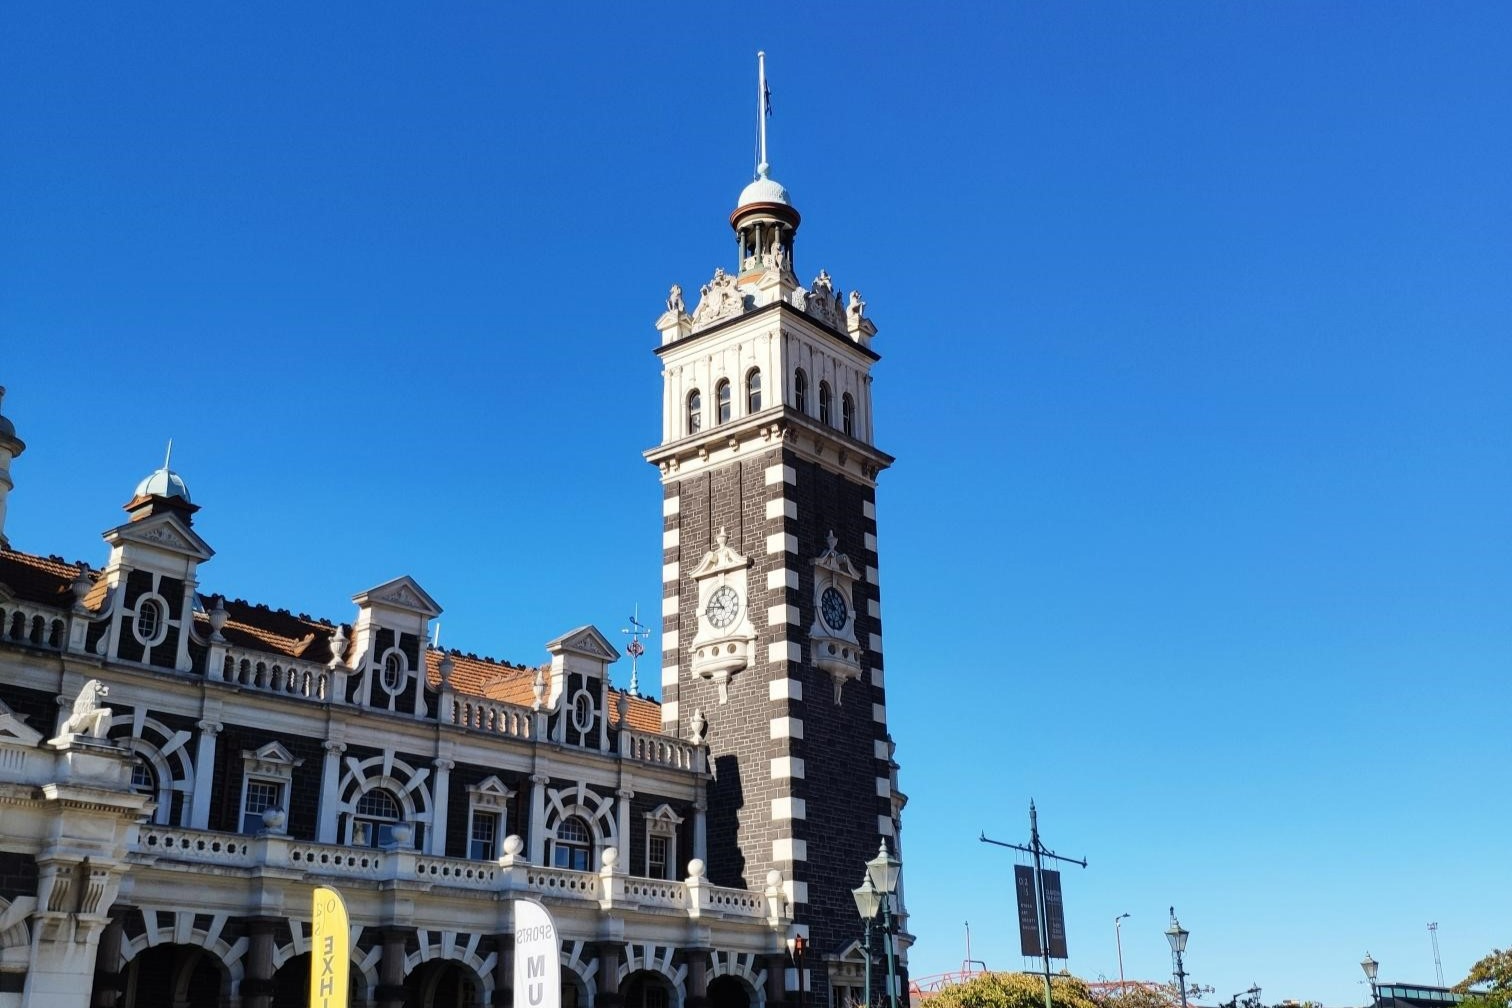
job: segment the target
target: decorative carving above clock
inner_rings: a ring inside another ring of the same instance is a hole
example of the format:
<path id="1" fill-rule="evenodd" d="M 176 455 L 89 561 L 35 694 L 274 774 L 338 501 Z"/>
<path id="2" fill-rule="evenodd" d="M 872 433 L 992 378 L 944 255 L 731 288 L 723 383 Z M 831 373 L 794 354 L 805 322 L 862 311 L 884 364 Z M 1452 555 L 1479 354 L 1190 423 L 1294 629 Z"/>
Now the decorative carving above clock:
<path id="1" fill-rule="evenodd" d="M 693 675 L 712 681 L 718 686 L 720 704 L 728 703 L 728 684 L 731 677 L 750 665 L 756 634 L 749 617 L 748 570 L 751 561 L 729 545 L 727 531 L 721 527 L 714 545 L 690 576 L 698 587 L 698 628 L 690 647 L 690 670 Z"/>
<path id="2" fill-rule="evenodd" d="M 862 670 L 862 650 L 858 643 L 855 630 L 854 586 L 861 579 L 847 555 L 837 551 L 838 541 L 832 531 L 827 537 L 827 550 L 814 561 L 814 596 L 815 618 L 809 632 L 812 662 L 818 668 L 831 674 L 835 686 L 834 701 L 840 704 L 843 685 L 849 680 L 860 678 Z"/>

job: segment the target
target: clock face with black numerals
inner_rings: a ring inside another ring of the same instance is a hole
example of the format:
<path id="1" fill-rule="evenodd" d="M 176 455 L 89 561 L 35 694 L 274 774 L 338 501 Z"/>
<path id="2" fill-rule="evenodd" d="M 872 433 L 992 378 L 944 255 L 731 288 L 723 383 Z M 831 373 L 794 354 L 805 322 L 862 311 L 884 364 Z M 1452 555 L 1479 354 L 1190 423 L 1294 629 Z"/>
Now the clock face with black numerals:
<path id="1" fill-rule="evenodd" d="M 833 587 L 827 587 L 821 595 L 821 610 L 824 621 L 832 629 L 838 631 L 844 628 L 848 619 L 848 610 L 846 602 L 842 594 Z"/>
<path id="2" fill-rule="evenodd" d="M 740 610 L 740 597 L 733 587 L 725 585 L 720 587 L 710 596 L 705 611 L 705 616 L 714 628 L 721 629 L 728 627 L 736 620 Z"/>

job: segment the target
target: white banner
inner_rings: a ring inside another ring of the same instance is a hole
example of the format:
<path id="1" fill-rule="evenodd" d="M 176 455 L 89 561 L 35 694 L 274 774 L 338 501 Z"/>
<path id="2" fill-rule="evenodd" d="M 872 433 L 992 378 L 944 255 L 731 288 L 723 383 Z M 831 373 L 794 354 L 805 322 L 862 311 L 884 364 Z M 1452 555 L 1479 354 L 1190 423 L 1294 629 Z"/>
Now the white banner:
<path id="1" fill-rule="evenodd" d="M 513 997 L 515 1008 L 561 1008 L 559 951 L 559 939 L 553 920 L 544 906 L 532 900 L 516 899 L 514 903 L 514 984 Z"/>

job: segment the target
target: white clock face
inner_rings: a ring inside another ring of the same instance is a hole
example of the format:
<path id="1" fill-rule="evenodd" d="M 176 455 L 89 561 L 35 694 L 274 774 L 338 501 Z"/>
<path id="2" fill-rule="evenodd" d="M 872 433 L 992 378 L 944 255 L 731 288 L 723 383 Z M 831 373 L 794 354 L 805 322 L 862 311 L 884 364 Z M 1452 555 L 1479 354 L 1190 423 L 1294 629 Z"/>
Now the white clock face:
<path id="1" fill-rule="evenodd" d="M 728 627 L 736 620 L 740 610 L 740 599 L 738 593 L 728 585 L 720 586 L 710 597 L 705 610 L 705 616 L 714 628 L 721 629 Z"/>
<path id="2" fill-rule="evenodd" d="M 845 627 L 848 619 L 848 607 L 842 594 L 833 587 L 826 587 L 821 597 L 821 610 L 824 621 L 832 629 L 838 631 Z"/>

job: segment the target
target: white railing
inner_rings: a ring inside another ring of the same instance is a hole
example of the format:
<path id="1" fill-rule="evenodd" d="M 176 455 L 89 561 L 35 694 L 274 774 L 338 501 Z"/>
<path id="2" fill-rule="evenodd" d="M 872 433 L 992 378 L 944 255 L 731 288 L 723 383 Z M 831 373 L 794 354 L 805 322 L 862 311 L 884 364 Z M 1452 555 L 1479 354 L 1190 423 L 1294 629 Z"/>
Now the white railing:
<path id="1" fill-rule="evenodd" d="M 765 900 L 761 894 L 739 889 L 711 886 L 702 886 L 701 890 L 702 896 L 702 908 L 732 916 L 745 916 L 759 918 L 765 916 L 766 911 Z"/>
<path id="2" fill-rule="evenodd" d="M 250 838 L 244 836 L 203 831 L 144 825 L 139 828 L 137 852 L 171 860 L 237 867 L 250 867 L 256 864 Z"/>
<path id="3" fill-rule="evenodd" d="M 690 914 L 765 921 L 769 903 L 761 893 L 709 885 L 704 877 L 676 881 L 531 865 L 510 854 L 494 862 L 435 856 L 399 849 L 376 849 L 302 841 L 267 832 L 252 836 L 142 824 L 130 856 L 144 863 L 174 862 L 213 866 L 232 872 L 251 872 L 262 867 L 291 869 L 312 876 L 378 881 L 382 880 L 421 881 L 437 886 L 494 892 L 527 891 L 557 899 L 626 907 L 678 911 Z"/>
<path id="4" fill-rule="evenodd" d="M 673 882 L 635 877 L 626 878 L 623 889 L 627 901 L 644 906 L 652 906 L 685 909 L 688 904 L 687 886 L 681 882 Z"/>
<path id="5" fill-rule="evenodd" d="M 620 753 L 622 757 L 656 765 L 689 770 L 696 768 L 696 757 L 699 747 L 695 744 L 666 736 L 637 732 L 627 729 L 620 732 Z"/>
<path id="6" fill-rule="evenodd" d="M 527 888 L 544 894 L 572 898 L 586 898 L 597 899 L 600 891 L 600 876 L 596 873 L 535 866 L 527 868 Z"/>
<path id="7" fill-rule="evenodd" d="M 481 732 L 515 738 L 528 739 L 533 737 L 534 713 L 526 707 L 470 696 L 457 695 L 453 698 L 449 715 L 449 723 Z"/>
<path id="8" fill-rule="evenodd" d="M 67 628 L 64 616 L 55 609 L 34 606 L 12 600 L 0 605 L 0 641 L 23 644 L 62 650 L 66 641 Z"/>
<path id="9" fill-rule="evenodd" d="M 227 647 L 219 670 L 211 670 L 213 678 L 238 686 L 319 701 L 331 701 L 331 671 L 321 665 L 259 652 Z"/>

